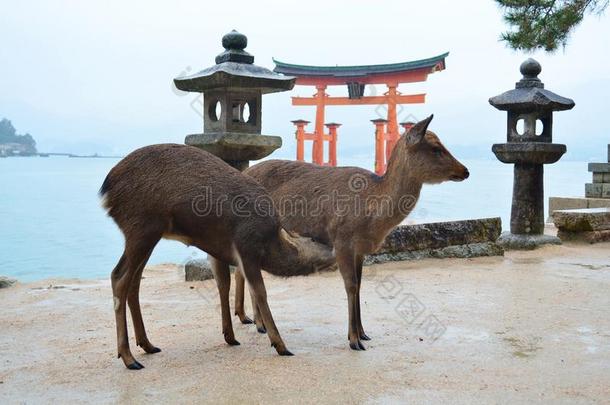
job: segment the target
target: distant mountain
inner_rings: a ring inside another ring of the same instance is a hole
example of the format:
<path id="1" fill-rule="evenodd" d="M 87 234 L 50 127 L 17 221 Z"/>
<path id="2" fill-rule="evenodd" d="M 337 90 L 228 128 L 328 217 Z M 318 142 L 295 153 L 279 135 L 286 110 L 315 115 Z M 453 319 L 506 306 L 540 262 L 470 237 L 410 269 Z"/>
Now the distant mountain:
<path id="1" fill-rule="evenodd" d="M 15 129 L 10 120 L 5 118 L 0 121 L 0 156 L 28 156 L 37 155 L 36 142 L 32 136 L 28 133 L 21 135 L 17 134 Z"/>

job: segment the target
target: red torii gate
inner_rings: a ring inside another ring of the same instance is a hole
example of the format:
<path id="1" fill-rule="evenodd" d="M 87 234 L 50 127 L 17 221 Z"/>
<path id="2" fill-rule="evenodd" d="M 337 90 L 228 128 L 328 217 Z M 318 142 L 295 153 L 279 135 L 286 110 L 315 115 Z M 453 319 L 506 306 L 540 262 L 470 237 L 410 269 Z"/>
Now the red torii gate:
<path id="1" fill-rule="evenodd" d="M 397 89 L 399 84 L 426 81 L 429 74 L 446 69 L 445 60 L 447 53 L 431 58 L 407 62 L 377 65 L 349 66 L 313 66 L 290 64 L 273 59 L 276 66 L 273 71 L 296 77 L 296 84 L 315 86 L 317 91 L 312 97 L 292 97 L 292 104 L 296 106 L 316 106 L 315 128 L 313 133 L 305 133 L 305 127 L 310 121 L 300 120 L 291 121 L 296 125 L 297 151 L 297 160 L 304 160 L 304 140 L 313 140 L 312 159 L 315 164 L 336 166 L 337 128 L 341 125 L 336 123 L 325 123 L 325 107 L 336 105 L 387 105 L 387 119 L 372 120 L 375 125 L 375 173 L 381 174 L 385 173 L 387 161 L 400 134 L 397 119 L 397 104 L 420 104 L 425 102 L 425 94 L 402 95 Z M 379 96 L 364 96 L 364 89 L 367 84 L 386 84 L 388 91 Z M 347 85 L 349 97 L 331 97 L 326 92 L 326 87 L 335 85 Z M 324 141 L 329 142 L 329 161 L 324 160 Z M 406 129 L 410 123 L 400 123 Z M 327 134 L 324 130 L 325 125 L 330 130 Z"/>

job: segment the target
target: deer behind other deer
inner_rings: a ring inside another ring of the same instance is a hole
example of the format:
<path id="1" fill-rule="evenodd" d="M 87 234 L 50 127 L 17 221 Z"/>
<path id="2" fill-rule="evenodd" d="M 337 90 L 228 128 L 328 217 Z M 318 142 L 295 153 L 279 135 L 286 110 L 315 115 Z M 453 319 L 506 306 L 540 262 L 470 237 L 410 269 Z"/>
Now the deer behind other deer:
<path id="1" fill-rule="evenodd" d="M 261 267 L 271 273 L 285 276 L 311 273 L 334 264 L 331 248 L 287 232 L 282 228 L 275 212 L 255 205 L 271 201 L 265 189 L 253 179 L 234 169 L 215 156 L 191 146 L 167 144 L 148 146 L 135 151 L 118 163 L 109 173 L 100 190 L 105 206 L 125 237 L 125 249 L 111 276 L 117 332 L 118 355 L 129 369 L 144 368 L 130 353 L 126 320 L 126 303 L 132 315 L 137 345 L 149 354 L 161 351 L 149 341 L 143 323 L 139 301 L 139 289 L 142 272 L 155 246 L 161 238 L 175 239 L 197 247 L 213 256 L 211 260 L 221 300 L 222 328 L 225 340 L 229 345 L 236 345 L 228 301 L 230 284 L 229 264 L 239 265 L 248 281 L 253 299 L 269 332 L 271 343 L 280 355 L 291 355 L 277 331 L 267 303 L 265 286 L 260 272 Z"/>
<path id="2" fill-rule="evenodd" d="M 389 160 L 386 173 L 381 177 L 364 169 L 353 167 L 325 167 L 303 162 L 272 160 L 263 162 L 249 168 L 244 172 L 261 183 L 271 195 L 280 213 L 282 224 L 285 228 L 333 247 L 348 299 L 348 335 L 350 347 L 355 350 L 365 350 L 361 340 L 369 340 L 362 326 L 360 311 L 360 289 L 364 256 L 377 250 L 391 230 L 403 221 L 413 208 L 419 196 L 423 184 L 435 184 L 450 180 L 461 181 L 469 177 L 468 169 L 457 161 L 442 144 L 436 135 L 427 129 L 432 116 L 416 124 L 398 140 Z M 242 321 L 249 322 L 243 310 L 243 278 L 236 272 L 236 313 Z M 257 315 L 257 303 L 253 303 L 255 321 L 260 332 L 264 332 L 266 325 L 261 317 Z"/>

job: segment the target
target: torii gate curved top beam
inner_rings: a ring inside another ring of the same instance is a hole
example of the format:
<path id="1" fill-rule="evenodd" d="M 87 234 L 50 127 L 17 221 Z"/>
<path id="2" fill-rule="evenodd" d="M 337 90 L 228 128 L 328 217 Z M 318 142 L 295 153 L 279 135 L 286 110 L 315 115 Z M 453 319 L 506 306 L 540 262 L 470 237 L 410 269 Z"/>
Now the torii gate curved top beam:
<path id="1" fill-rule="evenodd" d="M 316 106 L 316 114 L 315 133 L 310 137 L 314 140 L 313 155 L 314 163 L 323 164 L 323 152 L 325 105 L 377 105 L 386 104 L 388 108 L 385 156 L 376 156 L 376 172 L 382 174 L 385 170 L 385 163 L 391 152 L 399 136 L 396 108 L 397 104 L 416 104 L 425 102 L 425 94 L 404 95 L 397 91 L 399 83 L 410 83 L 426 81 L 429 74 L 446 69 L 445 60 L 449 52 L 426 59 L 397 63 L 374 65 L 346 66 L 317 66 L 292 64 L 273 59 L 276 66 L 273 71 L 296 77 L 296 85 L 308 85 L 316 87 L 317 93 L 312 97 L 292 97 L 292 104 L 300 106 Z M 364 87 L 370 84 L 385 84 L 388 88 L 387 92 L 379 96 L 364 96 Z M 349 97 L 332 97 L 325 93 L 327 86 L 347 85 Z M 330 162 L 337 160 L 331 156 Z"/>

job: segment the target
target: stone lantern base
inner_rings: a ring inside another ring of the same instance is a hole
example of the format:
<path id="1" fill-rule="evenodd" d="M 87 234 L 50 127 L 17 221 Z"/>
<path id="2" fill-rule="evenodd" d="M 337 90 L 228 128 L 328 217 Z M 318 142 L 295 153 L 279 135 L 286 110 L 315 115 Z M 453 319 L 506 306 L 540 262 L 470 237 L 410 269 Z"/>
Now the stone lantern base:
<path id="1" fill-rule="evenodd" d="M 508 232 L 503 232 L 496 242 L 506 250 L 532 250 L 540 246 L 549 244 L 560 245 L 561 241 L 558 237 L 550 235 L 537 235 L 515 234 Z"/>

